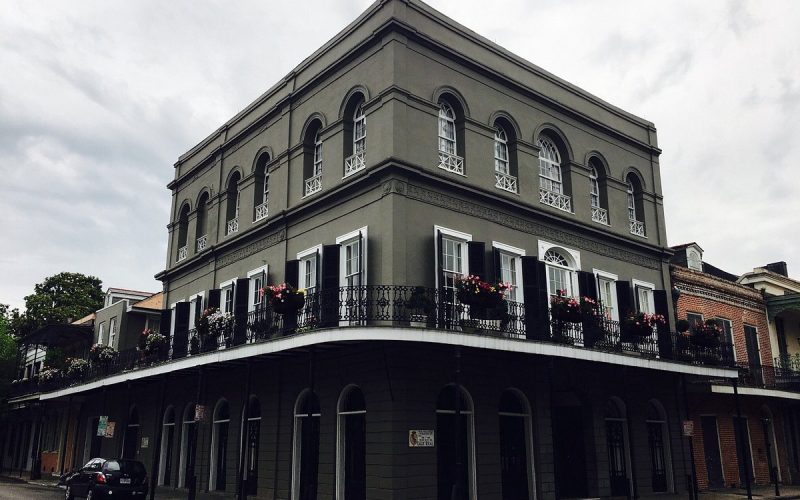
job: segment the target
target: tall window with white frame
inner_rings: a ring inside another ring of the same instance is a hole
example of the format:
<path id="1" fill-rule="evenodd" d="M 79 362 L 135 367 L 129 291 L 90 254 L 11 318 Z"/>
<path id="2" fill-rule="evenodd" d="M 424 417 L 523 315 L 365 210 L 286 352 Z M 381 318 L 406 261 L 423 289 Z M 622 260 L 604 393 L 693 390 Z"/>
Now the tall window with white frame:
<path id="1" fill-rule="evenodd" d="M 226 192 L 227 196 L 226 215 L 227 224 L 226 225 L 226 235 L 230 235 L 238 232 L 239 228 L 240 191 L 239 187 L 240 173 L 236 172 L 230 177 Z"/>
<path id="2" fill-rule="evenodd" d="M 448 385 L 440 393 L 437 399 L 436 414 L 436 428 L 437 482 L 437 500 L 465 500 L 476 497 L 473 490 L 474 473 L 472 447 L 474 437 L 473 420 L 473 410 L 471 399 L 463 386 Z"/>
<path id="3" fill-rule="evenodd" d="M 365 101 L 364 95 L 359 92 L 354 94 L 349 101 L 345 112 L 350 116 L 345 116 L 344 125 L 344 134 L 345 139 L 344 150 L 345 158 L 344 173 L 344 177 L 351 175 L 365 168 L 366 138 L 367 132 L 366 117 L 364 109 Z"/>
<path id="4" fill-rule="evenodd" d="M 294 430 L 293 474 L 292 489 L 292 500 L 317 500 L 320 433 L 320 421 L 321 413 L 319 399 L 315 393 L 306 389 L 298 398 L 294 412 L 295 421 Z"/>
<path id="5" fill-rule="evenodd" d="M 227 314 L 233 313 L 234 305 L 234 286 L 235 285 L 231 284 L 222 288 L 222 312 Z"/>
<path id="6" fill-rule="evenodd" d="M 217 404 L 213 416 L 212 439 L 212 449 L 210 475 L 211 490 L 225 491 L 227 486 L 227 466 L 228 444 L 228 432 L 230 420 L 230 412 L 228 402 L 222 398 Z"/>
<path id="7" fill-rule="evenodd" d="M 178 250 L 176 260 L 177 263 L 187 258 L 188 254 L 187 244 L 188 232 L 189 205 L 186 203 L 181 208 L 178 224 Z"/>
<path id="8" fill-rule="evenodd" d="M 161 440 L 162 444 L 160 454 L 159 478 L 158 485 L 170 485 L 172 478 L 173 447 L 174 445 L 176 425 L 175 418 L 175 408 L 171 406 L 165 411 L 162 422 L 162 433 Z"/>
<path id="9" fill-rule="evenodd" d="M 358 287 L 362 285 L 361 238 L 357 238 L 344 243 L 341 248 L 344 253 L 344 286 L 349 287 Z"/>
<path id="10" fill-rule="evenodd" d="M 594 159 L 589 163 L 590 171 L 589 177 L 590 181 L 590 200 L 592 221 L 607 225 L 609 224 L 608 213 L 607 209 L 603 207 L 604 201 L 601 195 L 601 189 L 597 165 L 594 164 Z"/>
<path id="11" fill-rule="evenodd" d="M 457 116 L 456 112 L 452 105 L 444 100 L 439 103 L 438 124 L 438 136 L 439 168 L 459 174 L 464 174 L 464 167 L 463 158 L 458 155 L 457 130 L 456 124 Z"/>
<path id="12" fill-rule="evenodd" d="M 499 423 L 500 457 L 502 492 L 502 500 L 530 500 L 529 489 L 531 464 L 529 453 L 530 416 L 529 405 L 522 395 L 515 390 L 508 390 L 502 392 L 498 409 Z"/>
<path id="13" fill-rule="evenodd" d="M 108 346 L 113 348 L 117 348 L 115 347 L 116 335 L 116 318 L 112 318 L 109 323 L 109 341 Z"/>
<path id="14" fill-rule="evenodd" d="M 517 192 L 517 178 L 511 173 L 511 161 L 508 142 L 509 142 L 508 134 L 503 126 L 499 123 L 495 125 L 494 140 L 494 158 L 496 187 L 503 190 L 515 193 Z"/>
<path id="15" fill-rule="evenodd" d="M 105 342 L 105 323 L 101 322 L 99 326 L 97 343 L 100 344 L 104 344 Z"/>
<path id="16" fill-rule="evenodd" d="M 561 165 L 561 155 L 555 143 L 549 138 L 545 136 L 541 136 L 538 141 L 538 145 L 540 149 L 539 154 L 540 202 L 567 212 L 571 212 L 571 198 L 565 194 Z"/>
<path id="17" fill-rule="evenodd" d="M 598 297 L 600 301 L 603 312 L 606 318 L 613 321 L 619 321 L 619 312 L 616 305 L 617 301 L 616 294 L 616 280 L 610 277 L 602 275 L 597 275 L 598 291 Z"/>
<path id="18" fill-rule="evenodd" d="M 197 425 L 195 419 L 195 403 L 188 403 L 184 410 L 182 422 L 181 437 L 181 449 L 178 487 L 187 487 L 190 477 L 193 473 L 189 466 L 191 461 L 190 457 L 195 453 L 195 449 L 197 445 Z"/>
<path id="19" fill-rule="evenodd" d="M 505 283 L 511 285 L 506 294 L 507 301 L 518 302 L 523 298 L 519 287 L 520 283 L 519 274 L 521 270 L 521 263 L 519 255 L 501 251 L 500 254 L 500 280 Z"/>
<path id="20" fill-rule="evenodd" d="M 261 305 L 265 303 L 265 294 L 261 294 L 261 289 L 266 286 L 265 273 L 262 271 L 250 276 L 250 311 L 257 309 Z"/>
<path id="21" fill-rule="evenodd" d="M 349 386 L 341 393 L 338 409 L 338 434 L 339 434 L 337 455 L 339 480 L 337 484 L 339 490 L 337 497 L 344 500 L 366 500 L 366 408 L 364 396 L 360 388 L 353 386 Z"/>
<path id="22" fill-rule="evenodd" d="M 556 296 L 562 293 L 566 296 L 571 297 L 575 295 L 574 280 L 575 282 L 575 271 L 571 263 L 571 260 L 558 250 L 550 249 L 545 252 L 543 259 L 546 266 L 547 274 L 548 292 L 550 296 Z"/>
<path id="23" fill-rule="evenodd" d="M 267 168 L 270 158 L 268 153 L 262 153 L 258 158 L 256 165 L 255 172 L 254 207 L 254 222 L 260 221 L 266 219 L 268 215 L 269 178 Z"/>
<path id="24" fill-rule="evenodd" d="M 307 295 L 313 295 L 316 290 L 317 284 L 318 252 L 315 252 L 300 259 L 300 275 L 299 286 L 306 290 Z"/>
<path id="25" fill-rule="evenodd" d="M 642 208 L 642 196 L 641 189 L 633 174 L 628 176 L 626 183 L 627 199 L 630 233 L 637 236 L 646 237 L 645 226 L 643 219 Z"/>
<path id="26" fill-rule="evenodd" d="M 244 470 L 245 476 L 246 488 L 248 495 L 256 495 L 258 490 L 258 462 L 260 435 L 261 412 L 260 407 L 260 401 L 253 395 L 250 399 L 247 415 L 246 430 L 246 444 L 245 459 L 246 461 Z"/>
<path id="27" fill-rule="evenodd" d="M 465 242 L 449 237 L 443 236 L 441 240 L 443 247 L 441 252 L 443 257 L 442 268 L 443 280 L 442 287 L 454 295 L 457 280 L 466 274 L 466 267 L 465 250 L 466 246 Z"/>
<path id="28" fill-rule="evenodd" d="M 303 164 L 303 195 L 308 196 L 322 190 L 323 163 L 323 142 L 321 134 L 322 124 L 319 119 L 315 119 L 310 122 L 305 131 L 303 142 L 304 147 Z"/>
<path id="29" fill-rule="evenodd" d="M 197 208 L 196 227 L 196 252 L 204 251 L 208 244 L 207 225 L 207 218 L 208 202 L 209 196 L 208 192 L 204 192 L 200 197 Z"/>

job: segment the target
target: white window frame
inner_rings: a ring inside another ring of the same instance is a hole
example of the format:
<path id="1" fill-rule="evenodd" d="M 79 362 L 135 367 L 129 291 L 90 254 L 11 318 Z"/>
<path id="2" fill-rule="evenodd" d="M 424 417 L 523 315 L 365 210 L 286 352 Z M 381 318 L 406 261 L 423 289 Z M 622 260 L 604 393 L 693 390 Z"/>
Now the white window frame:
<path id="1" fill-rule="evenodd" d="M 516 290 L 513 291 L 514 297 L 514 301 L 524 305 L 524 298 L 523 287 L 524 287 L 522 271 L 522 262 L 521 258 L 526 256 L 526 250 L 496 241 L 492 241 L 492 247 L 498 250 L 502 254 L 508 255 L 517 260 L 515 275 L 516 284 L 515 285 Z"/>
<path id="2" fill-rule="evenodd" d="M 200 305 L 201 309 L 199 313 L 202 316 L 202 304 L 205 299 L 205 292 L 199 292 L 190 296 L 188 300 L 189 306 L 189 330 L 193 330 L 196 326 L 195 322 L 195 318 L 198 314 L 197 309 L 197 305 L 196 299 L 200 298 Z"/>
<path id="3" fill-rule="evenodd" d="M 366 124 L 366 117 L 363 109 L 365 102 L 361 101 L 354 112 L 353 123 L 353 155 L 366 153 L 366 137 L 367 133 Z"/>
<path id="4" fill-rule="evenodd" d="M 591 186 L 590 191 L 590 204 L 592 208 L 601 208 L 600 201 L 600 193 L 598 177 L 597 169 L 592 165 L 589 166 L 590 170 L 589 177 Z"/>
<path id="5" fill-rule="evenodd" d="M 235 304 L 235 285 L 238 277 L 219 283 L 220 295 L 220 303 L 219 310 L 224 313 L 228 313 L 232 314 L 234 312 Z M 227 288 L 232 290 L 231 306 L 231 310 L 227 310 L 226 303 L 227 305 L 226 296 L 226 292 Z"/>
<path id="6" fill-rule="evenodd" d="M 170 317 L 170 321 L 169 332 L 170 344 L 174 338 L 176 323 L 176 307 L 178 302 L 171 303 L 170 308 L 171 312 Z"/>
<path id="7" fill-rule="evenodd" d="M 345 437 L 345 420 L 348 415 L 367 414 L 365 402 L 365 410 L 345 411 L 341 410 L 344 402 L 344 398 L 349 395 L 349 392 L 355 389 L 360 391 L 363 397 L 363 389 L 359 386 L 355 384 L 348 384 L 340 393 L 337 401 L 336 444 L 336 497 L 337 500 L 345 498 L 345 456 L 347 443 Z"/>
<path id="8" fill-rule="evenodd" d="M 296 259 L 300 261 L 298 267 L 298 276 L 297 278 L 298 288 L 304 289 L 308 289 L 306 285 L 304 269 L 304 262 L 308 260 L 311 256 L 315 256 L 317 260 L 315 268 L 315 288 L 320 282 L 321 277 L 316 274 L 321 269 L 322 263 L 322 245 L 320 244 L 297 253 Z M 319 291 L 314 288 L 314 292 Z"/>
<path id="9" fill-rule="evenodd" d="M 261 285 L 262 288 L 267 286 L 268 265 L 265 265 L 247 272 L 247 278 L 250 280 L 248 284 L 248 312 L 251 312 L 255 310 L 257 304 L 261 302 L 261 297 L 258 296 L 258 292 L 256 288 L 256 281 L 254 277 L 258 278 L 258 274 L 263 277 Z"/>
<path id="10" fill-rule="evenodd" d="M 168 427 L 173 427 L 173 440 L 171 444 L 173 454 L 176 442 L 179 433 L 177 424 L 178 420 L 177 413 L 173 405 L 169 405 L 161 416 L 161 445 L 159 455 L 160 455 L 157 485 L 163 486 L 165 477 L 166 469 L 167 445 Z M 169 423 L 165 422 L 166 417 L 172 410 L 173 418 L 173 422 Z"/>
<path id="11" fill-rule="evenodd" d="M 439 102 L 438 121 L 438 151 L 449 155 L 458 156 L 456 120 L 457 116 L 452 106 L 445 101 Z M 452 138 L 447 135 L 447 130 L 452 130 Z"/>
<path id="12" fill-rule="evenodd" d="M 593 268 L 593 274 L 594 274 L 597 286 L 597 298 L 602 300 L 602 293 L 600 287 L 600 280 L 611 282 L 613 286 L 611 291 L 612 309 L 611 320 L 619 322 L 619 307 L 617 295 L 617 287 L 616 285 L 619 280 L 618 275 L 605 271 L 599 269 Z"/>
<path id="13" fill-rule="evenodd" d="M 545 254 L 550 250 L 555 250 L 563 253 L 567 253 L 574 263 L 574 268 L 568 269 L 569 273 L 568 272 L 571 296 L 575 297 L 579 295 L 579 289 L 577 279 L 577 272 L 581 270 L 581 265 L 580 252 L 563 246 L 542 240 L 539 240 L 538 244 L 539 260 L 545 263 L 546 266 L 551 265 L 544 261 Z M 547 278 L 548 288 L 548 295 L 549 293 L 549 275 Z"/>
<path id="14" fill-rule="evenodd" d="M 98 333 L 97 344 L 104 344 L 105 330 L 105 322 L 101 322 L 99 325 Z"/>
<path id="15" fill-rule="evenodd" d="M 320 129 L 318 129 L 315 134 L 314 140 L 313 159 L 312 177 L 316 177 L 317 175 L 321 175 L 323 166 L 322 159 L 322 153 L 323 141 L 321 137 Z"/>
<path id="16" fill-rule="evenodd" d="M 635 202 L 635 189 L 631 180 L 626 181 L 626 189 L 629 221 L 637 221 L 637 218 Z"/>
<path id="17" fill-rule="evenodd" d="M 508 135 L 504 128 L 497 123 L 494 128 L 494 158 L 495 172 L 497 172 L 508 175 L 510 174 L 510 158 L 508 144 Z"/>
<path id="18" fill-rule="evenodd" d="M 230 426 L 231 419 L 230 416 L 231 411 L 230 407 L 230 403 L 226 398 L 221 398 L 217 402 L 212 413 L 211 424 L 211 445 L 209 465 L 209 480 L 208 487 L 210 491 L 225 491 L 216 489 L 217 475 L 216 477 L 217 462 L 219 458 L 217 454 L 217 442 L 220 438 L 219 429 L 220 424 L 226 423 Z M 217 413 L 223 403 L 228 405 L 229 418 L 225 419 L 217 419 Z M 227 471 L 226 473 L 226 484 L 227 482 Z M 225 462 L 227 466 L 227 456 Z"/>
<path id="19" fill-rule="evenodd" d="M 463 251 L 461 270 L 461 274 L 465 276 L 469 273 L 469 248 L 467 243 L 472 241 L 472 235 L 470 234 L 436 225 L 434 225 L 434 253 L 435 255 L 434 270 L 436 289 L 440 287 L 439 279 L 440 281 L 439 271 L 440 265 L 439 261 L 441 252 L 439 248 L 439 233 L 443 237 L 447 237 L 451 239 L 459 240 L 464 243 L 462 247 Z"/>
<path id="20" fill-rule="evenodd" d="M 295 402 L 293 409 L 293 431 L 292 468 L 290 499 L 295 500 L 299 499 L 299 484 L 301 468 L 301 455 L 300 453 L 302 441 L 300 418 L 309 418 L 306 414 L 298 414 L 299 404 L 302 398 L 308 393 L 313 392 L 307 388 L 302 390 Z M 311 413 L 310 418 L 315 418 L 319 418 L 321 424 L 321 406 L 320 413 Z M 320 427 L 319 435 L 320 443 L 322 439 L 322 430 Z"/>
<path id="21" fill-rule="evenodd" d="M 117 319 L 118 318 L 114 317 L 109 320 L 109 335 L 108 346 L 116 349 L 114 346 L 114 341 L 115 343 L 117 333 L 116 329 L 117 323 Z"/>
<path id="22" fill-rule="evenodd" d="M 653 314 L 655 313 L 654 295 L 655 285 L 651 283 L 635 279 L 632 279 L 632 285 L 636 294 L 637 294 L 635 298 L 637 303 L 637 312 L 643 312 Z M 645 311 L 643 310 L 638 310 L 641 306 L 641 300 L 638 294 L 639 289 L 649 290 L 649 294 L 650 310 Z"/>
<path id="23" fill-rule="evenodd" d="M 734 362 L 738 362 L 736 350 L 734 344 L 734 338 L 733 321 L 727 318 L 718 316 L 713 319 L 721 321 L 726 322 L 730 325 L 731 329 L 731 342 L 732 340 L 731 350 L 733 353 Z M 725 337 L 724 331 L 724 327 L 722 336 Z"/>
<path id="24" fill-rule="evenodd" d="M 541 136 L 537 142 L 540 150 L 538 155 L 539 165 L 540 188 L 559 194 L 564 194 L 563 181 L 563 174 L 561 168 L 561 161 L 560 152 L 554 141 L 547 137 Z M 553 151 L 553 155 L 543 155 L 544 150 Z M 554 156 L 554 158 L 549 157 Z"/>
<path id="25" fill-rule="evenodd" d="M 359 251 L 361 257 L 360 268 L 361 280 L 361 285 L 365 285 L 368 283 L 367 278 L 367 258 L 368 225 L 340 236 L 335 239 L 336 244 L 340 246 L 340 262 L 339 268 L 340 272 L 339 281 L 339 286 L 343 287 L 347 286 L 346 265 L 346 246 L 356 241 L 360 241 L 364 248 L 360 248 Z"/>

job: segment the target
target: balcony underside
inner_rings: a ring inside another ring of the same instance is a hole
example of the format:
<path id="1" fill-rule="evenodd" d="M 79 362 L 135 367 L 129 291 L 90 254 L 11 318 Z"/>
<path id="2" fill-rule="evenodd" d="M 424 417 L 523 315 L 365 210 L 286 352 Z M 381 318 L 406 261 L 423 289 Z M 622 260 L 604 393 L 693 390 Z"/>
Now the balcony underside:
<path id="1" fill-rule="evenodd" d="M 628 366 L 632 367 L 718 378 L 736 378 L 737 370 L 728 368 L 694 365 L 631 354 L 625 354 L 597 351 L 562 344 L 545 342 L 532 342 L 526 340 L 457 332 L 449 332 L 420 328 L 365 327 L 346 327 L 340 328 L 321 329 L 285 337 L 279 337 L 191 356 L 144 367 L 138 366 L 130 370 L 89 382 L 42 394 L 40 399 L 49 400 L 99 388 L 198 367 L 230 362 L 307 348 L 314 345 L 372 341 L 409 342 L 449 345 L 572 359 Z"/>

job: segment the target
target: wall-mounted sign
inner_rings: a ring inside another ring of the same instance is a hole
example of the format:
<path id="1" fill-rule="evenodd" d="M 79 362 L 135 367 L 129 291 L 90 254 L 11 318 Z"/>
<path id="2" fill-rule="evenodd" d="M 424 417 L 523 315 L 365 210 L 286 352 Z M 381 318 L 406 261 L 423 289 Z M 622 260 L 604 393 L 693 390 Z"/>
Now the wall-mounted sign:
<path id="1" fill-rule="evenodd" d="M 683 436 L 686 437 L 691 437 L 693 436 L 694 428 L 694 422 L 691 420 L 684 420 L 682 423 Z"/>
<path id="2" fill-rule="evenodd" d="M 113 438 L 114 436 L 115 426 L 115 422 L 111 421 L 107 422 L 105 437 L 108 438 Z"/>
<path id="3" fill-rule="evenodd" d="M 434 430 L 409 430 L 409 435 L 408 439 L 409 447 L 434 447 Z"/>
<path id="4" fill-rule="evenodd" d="M 99 418 L 98 427 L 96 433 L 97 437 L 104 437 L 106 434 L 106 429 L 108 421 L 108 416 L 100 416 Z"/>
<path id="5" fill-rule="evenodd" d="M 195 413 L 194 420 L 198 422 L 205 421 L 206 406 L 202 405 L 195 405 Z"/>
<path id="6" fill-rule="evenodd" d="M 140 446 L 142 449 L 150 447 L 149 446 L 149 437 L 142 437 L 141 440 L 141 446 Z"/>

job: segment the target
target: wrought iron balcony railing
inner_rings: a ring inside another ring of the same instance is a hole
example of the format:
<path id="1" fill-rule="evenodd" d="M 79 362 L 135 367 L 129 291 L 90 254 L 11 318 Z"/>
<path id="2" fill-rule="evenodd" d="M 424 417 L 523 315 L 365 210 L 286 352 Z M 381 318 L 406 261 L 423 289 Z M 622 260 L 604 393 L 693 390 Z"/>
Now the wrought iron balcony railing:
<path id="1" fill-rule="evenodd" d="M 268 208 L 267 201 L 263 202 L 255 207 L 255 215 L 254 222 L 260 221 L 268 217 Z"/>
<path id="2" fill-rule="evenodd" d="M 207 246 L 208 239 L 207 235 L 204 235 L 198 238 L 197 237 L 196 246 L 196 250 L 198 253 L 204 250 Z"/>
<path id="3" fill-rule="evenodd" d="M 458 174 L 464 175 L 464 159 L 457 155 L 439 151 L 439 162 L 438 167 L 444 170 Z"/>
<path id="4" fill-rule="evenodd" d="M 635 220 L 629 220 L 630 228 L 630 233 L 637 236 L 645 237 L 645 227 L 643 222 Z"/>
<path id="5" fill-rule="evenodd" d="M 421 328 L 456 334 L 467 334 L 564 345 L 573 348 L 632 355 L 697 365 L 734 367 L 732 345 L 724 343 L 710 347 L 696 345 L 683 335 L 657 329 L 643 336 L 633 334 L 617 322 L 594 317 L 568 322 L 553 318 L 548 311 L 540 312 L 530 305 L 507 301 L 500 308 L 484 309 L 459 303 L 451 291 L 411 286 L 385 286 L 378 285 L 334 288 L 307 295 L 303 306 L 296 310 L 278 313 L 267 302 L 251 312 L 234 313 L 228 321 L 211 329 L 177 332 L 170 338 L 170 345 L 154 352 L 143 352 L 133 349 L 120 352 L 116 358 L 102 363 L 90 360 L 88 370 L 80 377 L 64 377 L 36 387 L 48 391 L 123 372 L 224 349 L 332 328 L 370 327 Z M 785 380 L 795 380 L 785 374 Z M 24 390 L 33 390 L 27 384 Z M 768 381 L 776 378 L 761 377 Z"/>
<path id="6" fill-rule="evenodd" d="M 312 177 L 305 180 L 304 187 L 304 192 L 305 196 L 313 194 L 322 190 L 322 173 L 318 173 Z"/>
<path id="7" fill-rule="evenodd" d="M 177 261 L 179 262 L 186 259 L 188 255 L 188 250 L 186 244 L 178 249 Z"/>
<path id="8" fill-rule="evenodd" d="M 548 205 L 566 212 L 572 212 L 571 205 L 571 198 L 569 196 L 542 188 L 540 188 L 540 203 Z"/>
<path id="9" fill-rule="evenodd" d="M 608 225 L 608 213 L 606 209 L 599 207 L 592 207 L 592 220 L 601 224 Z"/>
<path id="10" fill-rule="evenodd" d="M 496 184 L 495 185 L 497 188 L 508 191 L 514 193 L 518 193 L 518 186 L 517 177 L 511 175 L 503 172 L 495 171 Z"/>
<path id="11" fill-rule="evenodd" d="M 227 221 L 226 235 L 230 235 L 235 233 L 238 232 L 239 228 L 239 222 L 238 217 L 235 218 Z"/>
<path id="12" fill-rule="evenodd" d="M 364 169 L 366 165 L 365 160 L 365 155 L 363 150 L 352 155 L 345 159 L 345 167 L 344 176 L 346 177 L 354 173 Z"/>

